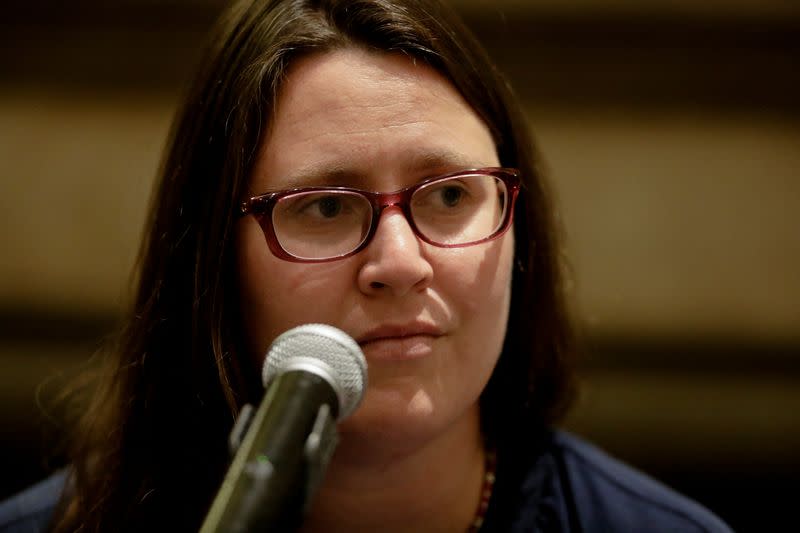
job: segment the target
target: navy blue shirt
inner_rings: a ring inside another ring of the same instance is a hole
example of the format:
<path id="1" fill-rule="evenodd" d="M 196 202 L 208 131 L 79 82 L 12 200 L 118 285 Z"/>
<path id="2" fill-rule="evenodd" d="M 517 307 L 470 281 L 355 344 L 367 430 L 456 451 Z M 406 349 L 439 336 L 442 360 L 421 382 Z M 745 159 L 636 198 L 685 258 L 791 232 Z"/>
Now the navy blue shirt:
<path id="1" fill-rule="evenodd" d="M 540 435 L 536 452 L 523 442 L 516 452 L 498 450 L 496 483 L 482 531 L 523 533 L 540 532 L 589 532 L 645 532 L 652 533 L 681 532 L 728 533 L 731 529 L 706 509 L 631 468 L 611 458 L 596 448 L 568 433 L 554 432 Z M 0 504 L 0 533 L 33 533 L 45 531 L 63 490 L 66 474 L 62 471 Z"/>
<path id="2" fill-rule="evenodd" d="M 525 533 L 536 532 L 592 533 L 599 532 L 643 532 L 654 533 L 681 532 L 730 533 L 731 529 L 707 509 L 632 468 L 610 457 L 595 447 L 569 433 L 553 432 L 539 437 L 541 453 L 529 453 L 530 440 L 521 447 L 517 455 L 504 463 L 499 449 L 497 479 L 485 526 L 486 531 Z"/>
<path id="3" fill-rule="evenodd" d="M 62 470 L 35 485 L 0 503 L 0 533 L 34 533 L 46 531 L 49 523 L 64 487 L 67 476 L 67 472 Z"/>

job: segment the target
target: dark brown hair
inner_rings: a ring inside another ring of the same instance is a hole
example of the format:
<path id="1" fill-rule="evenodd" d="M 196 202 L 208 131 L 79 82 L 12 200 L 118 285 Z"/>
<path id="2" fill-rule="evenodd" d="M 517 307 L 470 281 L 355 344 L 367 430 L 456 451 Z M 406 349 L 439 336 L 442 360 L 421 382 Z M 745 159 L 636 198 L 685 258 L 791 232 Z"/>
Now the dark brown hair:
<path id="1" fill-rule="evenodd" d="M 298 56 L 352 45 L 380 52 L 400 52 L 429 64 L 448 78 L 491 129 L 502 166 L 520 168 L 524 184 L 515 213 L 515 266 L 508 332 L 500 360 L 481 401 L 485 436 L 500 447 L 520 425 L 545 428 L 562 416 L 571 396 L 571 336 L 562 300 L 558 251 L 554 236 L 550 203 L 538 169 L 533 143 L 520 110 L 507 85 L 461 20 L 435 0 L 244 0 L 234 5 L 219 21 L 201 69 L 175 121 L 154 194 L 140 254 L 137 291 L 130 314 L 91 404 L 87 407 L 74 441 L 72 489 L 54 525 L 58 531 L 140 531 L 152 528 L 196 531 L 224 473 L 227 460 L 226 437 L 238 408 L 246 401 L 258 401 L 260 383 L 242 369 L 233 234 L 236 208 L 245 188 L 259 143 L 286 70 Z"/>

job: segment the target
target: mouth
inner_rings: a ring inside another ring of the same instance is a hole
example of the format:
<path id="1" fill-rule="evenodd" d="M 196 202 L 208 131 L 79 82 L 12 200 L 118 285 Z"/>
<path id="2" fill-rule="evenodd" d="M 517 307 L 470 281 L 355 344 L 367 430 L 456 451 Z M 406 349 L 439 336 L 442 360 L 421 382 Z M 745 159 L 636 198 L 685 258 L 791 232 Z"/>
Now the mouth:
<path id="1" fill-rule="evenodd" d="M 357 342 L 361 347 L 366 357 L 373 360 L 404 360 L 420 358 L 430 354 L 433 350 L 433 345 L 436 340 L 444 335 L 443 331 L 434 325 L 422 323 L 403 325 L 383 325 L 369 331 L 357 338 Z"/>

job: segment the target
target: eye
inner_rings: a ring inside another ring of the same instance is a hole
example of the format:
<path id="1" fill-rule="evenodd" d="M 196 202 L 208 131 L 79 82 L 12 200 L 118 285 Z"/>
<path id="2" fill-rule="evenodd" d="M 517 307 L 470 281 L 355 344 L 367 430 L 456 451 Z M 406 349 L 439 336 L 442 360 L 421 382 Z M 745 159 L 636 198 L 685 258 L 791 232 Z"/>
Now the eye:
<path id="1" fill-rule="evenodd" d="M 342 210 L 342 203 L 341 199 L 334 196 L 326 196 L 318 199 L 314 204 L 319 212 L 323 217 L 330 218 L 334 217 L 340 214 Z"/>
<path id="2" fill-rule="evenodd" d="M 434 184 L 419 191 L 415 198 L 416 205 L 420 207 L 426 206 L 431 209 L 448 210 L 462 209 L 474 201 L 472 188 L 472 184 L 464 181 L 453 179 Z"/>
<path id="3" fill-rule="evenodd" d="M 322 220 L 330 220 L 347 215 L 352 212 L 356 205 L 357 201 L 356 197 L 348 195 L 324 193 L 315 192 L 313 193 L 307 193 L 283 199 L 282 207 L 282 211 L 291 216 L 300 219 L 300 218 Z"/>
<path id="4" fill-rule="evenodd" d="M 440 189 L 440 198 L 443 204 L 448 207 L 455 207 L 460 202 L 462 198 L 464 193 L 463 189 L 451 184 L 447 186 Z"/>

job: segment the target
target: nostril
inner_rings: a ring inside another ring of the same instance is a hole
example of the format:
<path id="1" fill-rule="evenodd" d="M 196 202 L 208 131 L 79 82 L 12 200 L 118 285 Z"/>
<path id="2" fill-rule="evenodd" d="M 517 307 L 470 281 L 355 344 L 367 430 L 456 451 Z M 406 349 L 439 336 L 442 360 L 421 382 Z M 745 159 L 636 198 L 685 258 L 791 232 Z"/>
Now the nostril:
<path id="1" fill-rule="evenodd" d="M 370 287 L 373 289 L 381 289 L 386 286 L 385 285 L 385 284 L 381 282 L 374 281 L 370 283 Z"/>

